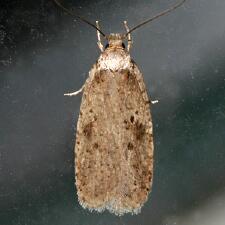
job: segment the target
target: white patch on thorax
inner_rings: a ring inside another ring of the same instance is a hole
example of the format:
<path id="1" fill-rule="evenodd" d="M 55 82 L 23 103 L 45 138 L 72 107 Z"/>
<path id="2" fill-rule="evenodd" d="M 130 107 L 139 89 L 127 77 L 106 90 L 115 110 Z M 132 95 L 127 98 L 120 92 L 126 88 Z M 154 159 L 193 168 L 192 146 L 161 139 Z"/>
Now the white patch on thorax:
<path id="1" fill-rule="evenodd" d="M 105 52 L 101 54 L 98 60 L 98 63 L 100 67 L 100 69 L 107 70 L 117 71 L 118 70 L 128 69 L 130 67 L 130 63 L 131 59 L 129 55 L 125 52 L 120 50 L 114 51 L 112 51 L 108 50 L 110 51 L 105 51 Z"/>

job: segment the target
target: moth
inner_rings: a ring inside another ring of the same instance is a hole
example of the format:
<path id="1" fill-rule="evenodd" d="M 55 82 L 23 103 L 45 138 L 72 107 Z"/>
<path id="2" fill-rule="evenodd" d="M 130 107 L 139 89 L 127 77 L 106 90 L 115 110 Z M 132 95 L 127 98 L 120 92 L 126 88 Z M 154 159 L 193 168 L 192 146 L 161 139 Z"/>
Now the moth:
<path id="1" fill-rule="evenodd" d="M 147 199 L 152 186 L 153 174 L 153 125 L 150 110 L 151 102 L 148 97 L 143 77 L 138 67 L 131 57 L 129 52 L 132 44 L 131 33 L 132 32 L 143 25 L 159 17 L 168 13 L 183 4 L 185 0 L 151 18 L 139 24 L 133 28 L 129 29 L 126 21 L 124 21 L 126 32 L 125 34 L 112 33 L 106 36 L 101 30 L 97 20 L 96 25 L 77 15 L 75 16 L 93 27 L 97 30 L 98 44 L 101 53 L 97 61 L 90 70 L 88 79 L 79 91 L 64 94 L 68 96 L 73 96 L 83 92 L 77 128 L 75 148 L 75 181 L 79 203 L 85 208 L 101 212 L 106 209 L 117 215 L 122 215 L 126 213 L 137 214 Z M 104 49 L 101 39 L 101 35 L 105 38 L 107 43 Z M 70 14 L 75 14 L 64 8 L 59 2 L 55 2 Z M 127 47 L 125 47 L 124 41 L 127 41 Z"/>

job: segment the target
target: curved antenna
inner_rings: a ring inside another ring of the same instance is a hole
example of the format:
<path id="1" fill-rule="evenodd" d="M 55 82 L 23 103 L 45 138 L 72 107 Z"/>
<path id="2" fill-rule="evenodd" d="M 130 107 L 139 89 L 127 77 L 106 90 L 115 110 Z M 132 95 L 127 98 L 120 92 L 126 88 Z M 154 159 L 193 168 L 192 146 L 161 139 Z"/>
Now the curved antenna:
<path id="1" fill-rule="evenodd" d="M 125 34 L 125 36 L 129 36 L 127 35 L 129 34 L 135 30 L 148 23 L 162 16 L 167 14 L 172 11 L 181 6 L 186 0 L 182 0 L 182 1 L 176 4 L 170 8 L 166 9 L 168 10 L 163 11 L 149 19 L 146 19 L 148 20 L 142 22 L 131 29 L 130 30 L 130 31 Z"/>
<path id="2" fill-rule="evenodd" d="M 103 37 L 106 37 L 106 35 L 96 26 L 95 25 L 84 18 L 76 14 L 75 14 L 69 10 L 67 9 L 63 6 L 56 0 L 54 0 L 55 3 L 66 12 L 70 15 L 75 17 L 76 18 L 77 18 L 82 21 L 96 29 L 96 30 L 100 32 Z"/>

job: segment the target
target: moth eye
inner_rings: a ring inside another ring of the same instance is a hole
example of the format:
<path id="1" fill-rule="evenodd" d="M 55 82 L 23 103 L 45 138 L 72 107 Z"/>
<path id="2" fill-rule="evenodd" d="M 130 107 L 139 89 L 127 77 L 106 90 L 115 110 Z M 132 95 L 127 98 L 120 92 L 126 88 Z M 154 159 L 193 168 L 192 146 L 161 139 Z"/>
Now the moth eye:
<path id="1" fill-rule="evenodd" d="M 126 44 L 122 43 L 122 46 L 125 50 L 125 45 Z"/>
<path id="2" fill-rule="evenodd" d="M 108 42 L 105 46 L 105 48 L 106 50 L 109 46 Z"/>

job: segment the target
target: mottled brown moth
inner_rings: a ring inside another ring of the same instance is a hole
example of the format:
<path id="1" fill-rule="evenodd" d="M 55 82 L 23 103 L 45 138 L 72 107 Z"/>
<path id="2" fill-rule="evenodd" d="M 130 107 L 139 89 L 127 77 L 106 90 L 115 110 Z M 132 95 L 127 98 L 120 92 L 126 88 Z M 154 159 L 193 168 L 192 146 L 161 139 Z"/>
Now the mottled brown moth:
<path id="1" fill-rule="evenodd" d="M 169 12 L 182 5 L 185 0 L 151 18 L 141 23 L 129 30 L 126 21 L 124 22 L 126 33 L 105 35 L 99 27 L 98 20 L 95 25 L 76 14 L 75 16 L 93 27 L 97 30 L 98 44 L 101 53 L 97 61 L 89 72 L 89 76 L 82 88 L 76 92 L 64 94 L 68 96 L 74 96 L 83 91 L 83 94 L 77 128 L 75 150 L 75 175 L 76 185 L 79 203 L 85 208 L 101 212 L 106 209 L 117 215 L 122 215 L 126 213 L 130 213 L 134 214 L 139 213 L 141 208 L 146 201 L 152 186 L 153 172 L 153 128 L 150 110 L 150 104 L 154 103 L 149 100 L 142 74 L 136 64 L 132 59 L 129 52 L 132 44 L 131 32 L 143 25 Z M 106 47 L 104 48 L 101 41 L 101 35 L 108 41 Z M 70 14 L 74 15 L 69 11 L 56 1 L 56 3 Z M 126 39 L 128 43 L 127 49 L 123 43 Z"/>

